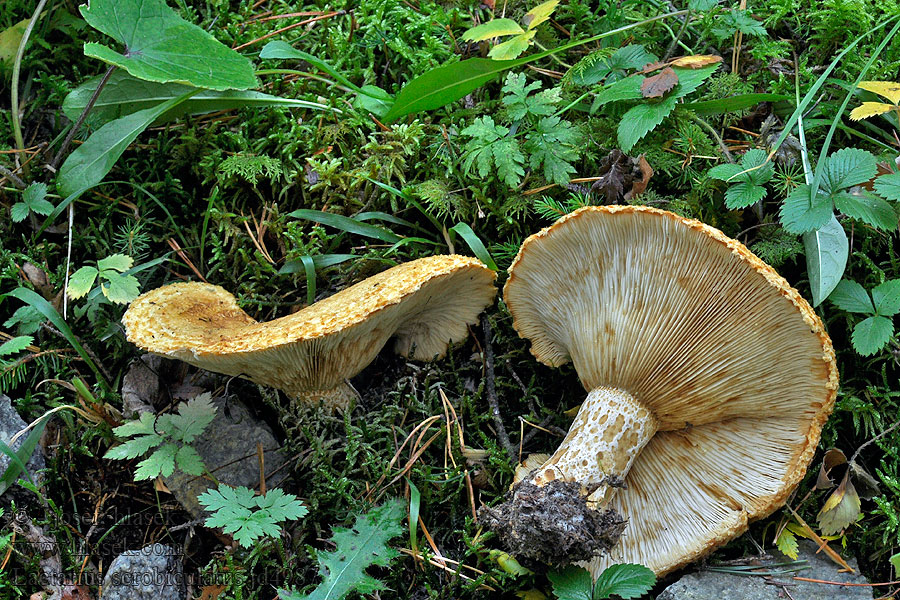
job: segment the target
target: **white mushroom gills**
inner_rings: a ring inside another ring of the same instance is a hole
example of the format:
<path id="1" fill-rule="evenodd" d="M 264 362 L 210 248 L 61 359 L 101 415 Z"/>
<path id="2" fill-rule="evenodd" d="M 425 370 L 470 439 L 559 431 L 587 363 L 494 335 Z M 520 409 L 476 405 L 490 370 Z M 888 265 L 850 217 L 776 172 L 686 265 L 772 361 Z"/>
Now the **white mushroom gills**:
<path id="1" fill-rule="evenodd" d="M 586 492 L 586 501 L 591 508 L 602 508 L 609 502 L 628 473 L 637 456 L 658 430 L 658 421 L 652 412 L 628 392 L 613 387 L 599 387 L 591 391 L 580 408 L 564 440 L 552 457 L 536 470 L 532 480 L 535 485 L 541 486 L 554 480 L 575 481 L 581 483 Z"/>

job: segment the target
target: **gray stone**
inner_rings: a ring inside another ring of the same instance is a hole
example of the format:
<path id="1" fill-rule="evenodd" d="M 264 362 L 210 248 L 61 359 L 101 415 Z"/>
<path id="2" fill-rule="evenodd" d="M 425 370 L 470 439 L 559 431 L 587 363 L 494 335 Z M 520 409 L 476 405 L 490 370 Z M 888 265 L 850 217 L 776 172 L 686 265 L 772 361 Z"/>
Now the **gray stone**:
<path id="1" fill-rule="evenodd" d="M 153 412 L 153 405 L 159 401 L 163 394 L 163 388 L 160 381 L 159 373 L 163 362 L 163 358 L 155 355 L 145 354 L 130 364 L 128 370 L 123 378 L 121 393 L 123 401 L 123 416 L 127 419 L 138 419 L 143 412 Z"/>
<path id="2" fill-rule="evenodd" d="M 26 427 L 27 423 L 23 420 L 12 405 L 10 398 L 4 395 L 0 395 L 0 438 L 4 443 L 9 444 L 13 436 Z M 37 471 L 45 468 L 46 464 L 39 444 L 25 465 L 39 487 L 43 481 L 43 475 Z M 0 453 L 0 474 L 4 473 L 11 460 L 6 454 Z M 19 438 L 12 448 L 17 451 L 27 438 L 27 433 Z M 23 473 L 20 478 L 27 480 Z M 23 493 L 29 493 L 23 489 Z"/>
<path id="3" fill-rule="evenodd" d="M 862 575 L 839 572 L 840 568 L 823 553 L 816 554 L 816 545 L 808 540 L 799 540 L 800 549 L 798 560 L 807 560 L 809 568 L 798 572 L 773 577 L 747 576 L 705 571 L 690 573 L 668 587 L 658 596 L 656 600 L 790 600 L 869 600 L 873 599 L 873 588 L 866 586 L 844 586 L 798 581 L 792 579 L 793 575 L 807 578 L 846 583 L 868 583 Z M 777 568 L 779 560 L 765 561 L 773 568 Z M 858 572 L 856 560 L 851 558 L 848 562 Z M 786 584 L 781 586 L 773 582 Z"/>
<path id="4" fill-rule="evenodd" d="M 257 487 L 260 481 L 259 462 L 257 455 L 257 444 L 261 442 L 264 453 L 267 489 L 280 485 L 289 474 L 285 465 L 287 458 L 269 426 L 255 418 L 243 403 L 232 397 L 226 402 L 221 398 L 214 399 L 213 404 L 217 407 L 216 416 L 204 432 L 192 445 L 201 456 L 206 466 L 220 482 L 235 486 Z M 196 498 L 214 484 L 206 478 L 193 476 L 177 470 L 172 476 L 164 478 L 164 483 L 186 510 L 196 518 L 208 516 Z"/>
<path id="5" fill-rule="evenodd" d="M 138 550 L 128 551 L 120 555 L 110 564 L 103 581 L 103 590 L 100 600 L 184 600 L 186 596 L 186 588 L 181 558 L 172 547 L 156 543 Z"/>

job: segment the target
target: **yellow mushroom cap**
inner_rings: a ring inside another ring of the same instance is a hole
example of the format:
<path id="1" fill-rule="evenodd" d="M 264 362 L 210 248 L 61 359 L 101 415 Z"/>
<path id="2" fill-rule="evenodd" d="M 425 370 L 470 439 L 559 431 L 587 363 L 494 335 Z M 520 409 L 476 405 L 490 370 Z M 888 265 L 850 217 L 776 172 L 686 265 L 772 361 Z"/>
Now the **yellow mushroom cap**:
<path id="1" fill-rule="evenodd" d="M 794 288 L 740 243 L 702 223 L 654 208 L 633 206 L 583 207 L 526 240 L 510 270 L 503 294 L 519 334 L 532 342 L 531 352 L 543 363 L 555 367 L 571 360 L 586 390 L 609 386 L 626 391 L 650 409 L 659 422 L 659 430 L 635 459 L 624 485 L 607 505 L 630 520 L 623 537 L 608 555 L 593 559 L 589 566 L 595 576 L 611 563 L 637 562 L 664 574 L 696 559 L 746 530 L 748 521 L 766 516 L 779 507 L 802 479 L 818 444 L 821 428 L 832 409 L 839 383 L 832 344 L 818 316 Z"/>
<path id="2" fill-rule="evenodd" d="M 368 365 L 391 337 L 396 337 L 395 350 L 401 355 L 426 361 L 443 356 L 449 344 L 465 338 L 468 326 L 495 297 L 495 273 L 474 258 L 452 255 L 429 257 L 398 265 L 288 316 L 263 323 L 256 322 L 239 307 L 235 298 L 221 287 L 203 283 L 174 283 L 141 295 L 129 307 L 122 319 L 128 340 L 147 351 L 175 358 L 208 370 L 242 377 L 283 390 L 293 397 L 310 399 L 326 396 Z"/>

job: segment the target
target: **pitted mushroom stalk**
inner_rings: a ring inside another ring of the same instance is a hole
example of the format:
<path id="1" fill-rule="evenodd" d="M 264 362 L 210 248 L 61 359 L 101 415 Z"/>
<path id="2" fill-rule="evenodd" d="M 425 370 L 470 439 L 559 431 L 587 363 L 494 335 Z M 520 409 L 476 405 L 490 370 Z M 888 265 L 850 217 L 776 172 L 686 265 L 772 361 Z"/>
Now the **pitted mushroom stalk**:
<path id="1" fill-rule="evenodd" d="M 637 456 L 657 431 L 658 423 L 652 412 L 630 394 L 617 388 L 600 387 L 591 391 L 579 410 L 565 438 L 554 454 L 533 474 L 532 483 L 541 486 L 553 480 L 575 481 L 583 485 L 586 501 L 591 508 L 604 508 L 616 491 L 620 487 Z"/>
<path id="2" fill-rule="evenodd" d="M 702 223 L 646 206 L 606 206 L 578 209 L 525 241 L 509 271 L 503 295 L 518 334 L 531 341 L 531 351 L 541 363 L 557 367 L 571 360 L 588 395 L 562 444 L 551 458 L 528 457 L 507 502 L 484 512 L 510 553 L 553 564 L 580 561 L 596 576 L 611 563 L 640 563 L 663 575 L 704 555 L 746 530 L 749 521 L 767 516 L 783 504 L 805 474 L 835 400 L 838 378 L 832 344 L 818 316 L 796 290 L 739 242 Z M 568 539 L 574 521 L 557 518 L 572 485 L 578 496 L 563 511 L 581 524 L 591 519 L 584 511 L 607 514 L 603 529 L 568 548 L 594 547 L 590 555 L 559 556 L 559 541 Z M 616 530 L 616 514 L 628 521 Z"/>
<path id="3" fill-rule="evenodd" d="M 493 284 L 496 274 L 474 258 L 454 255 L 428 257 L 396 266 L 288 316 L 263 323 L 256 322 L 239 307 L 235 298 L 221 287 L 203 283 L 174 283 L 141 295 L 129 307 L 122 319 L 128 340 L 147 351 L 177 359 L 211 371 L 243 377 L 282 390 L 301 403 L 344 410 L 356 395 L 346 382 L 368 365 L 392 336 L 397 354 L 423 361 L 443 357 L 449 344 L 465 339 L 468 324 L 476 322 L 479 313 L 493 301 L 496 291 Z"/>

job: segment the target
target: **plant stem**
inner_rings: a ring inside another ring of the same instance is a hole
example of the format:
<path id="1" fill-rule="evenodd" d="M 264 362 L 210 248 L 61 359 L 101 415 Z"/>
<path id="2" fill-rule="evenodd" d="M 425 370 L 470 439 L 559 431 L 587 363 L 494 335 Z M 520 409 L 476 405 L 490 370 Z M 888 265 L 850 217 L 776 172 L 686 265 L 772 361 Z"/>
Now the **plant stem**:
<path id="1" fill-rule="evenodd" d="M 21 127 L 19 108 L 19 79 L 22 61 L 24 56 L 24 52 L 34 27 L 43 9 L 46 4 L 47 0 L 40 0 L 40 1 L 27 26 L 17 51 L 13 65 L 11 87 L 11 113 L 13 130 L 16 146 L 20 151 L 24 152 L 25 145 Z M 26 164 L 22 169 L 27 179 L 29 173 L 29 169 Z M 24 155 L 20 159 L 24 163 Z"/>
<path id="2" fill-rule="evenodd" d="M 552 59 L 560 65 L 567 69 L 571 69 L 571 65 L 569 65 L 562 60 L 558 58 L 555 54 L 551 54 L 550 57 Z M 536 41 L 533 41 L 534 44 L 543 51 L 546 52 L 548 49 Z"/>
<path id="3" fill-rule="evenodd" d="M 64 155 L 77 132 L 80 128 L 99 96 L 101 91 L 108 81 L 116 66 L 111 65 L 104 74 L 97 87 L 81 113 L 64 140 L 59 150 L 52 161 L 49 166 L 51 173 L 55 173 Z"/>
<path id="4" fill-rule="evenodd" d="M 669 45 L 662 59 L 662 62 L 667 62 L 674 51 L 676 46 L 678 45 L 686 30 L 689 22 L 693 15 L 693 11 L 689 10 L 683 21 L 678 33 L 674 36 L 672 41 Z"/>
<path id="5" fill-rule="evenodd" d="M 735 161 L 732 155 L 715 129 L 708 123 L 697 115 L 690 113 L 690 118 L 702 127 L 707 130 L 716 141 L 728 161 L 734 163 Z"/>

